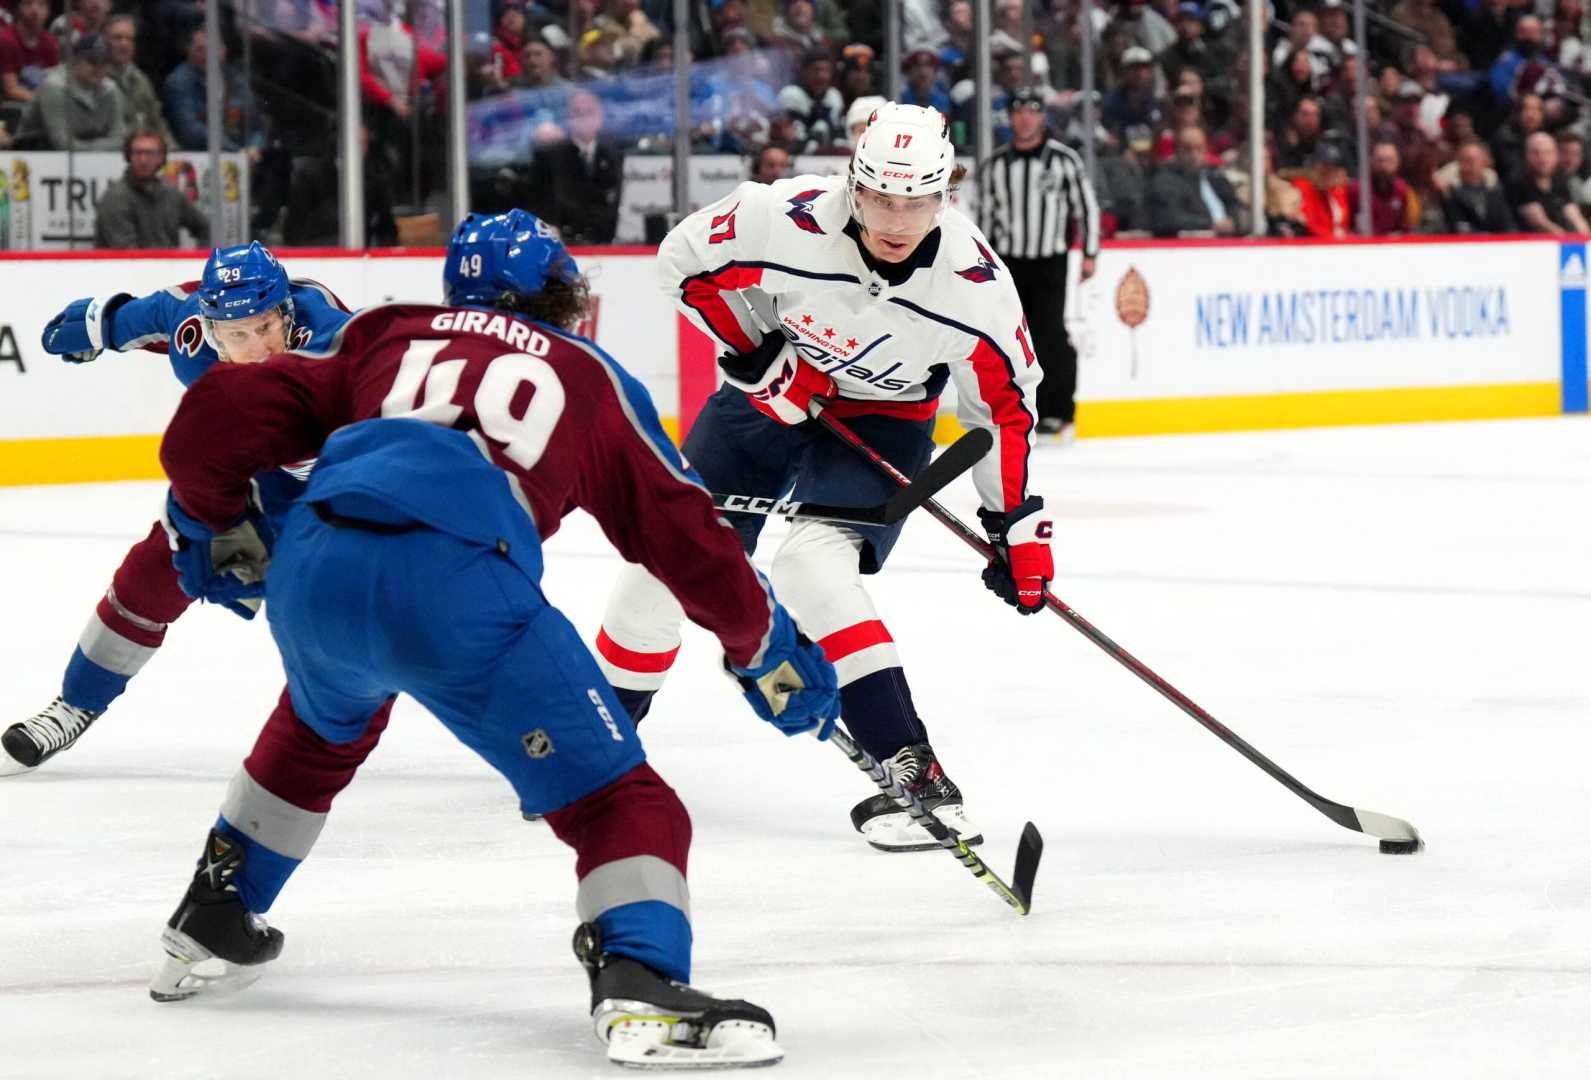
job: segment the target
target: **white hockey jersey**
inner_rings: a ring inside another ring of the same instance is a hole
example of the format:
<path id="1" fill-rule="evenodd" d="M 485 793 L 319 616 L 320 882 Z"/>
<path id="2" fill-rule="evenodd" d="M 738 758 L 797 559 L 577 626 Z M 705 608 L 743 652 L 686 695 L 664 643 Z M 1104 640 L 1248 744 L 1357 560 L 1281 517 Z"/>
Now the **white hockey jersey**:
<path id="1" fill-rule="evenodd" d="M 1018 296 L 1009 274 L 971 220 L 954 208 L 945 209 L 938 231 L 924 240 L 911 274 L 897 285 L 869 267 L 847 227 L 851 220 L 844 177 L 806 175 L 765 185 L 746 182 L 725 198 L 690 215 L 668 234 L 659 251 L 661 285 L 686 315 L 726 351 L 745 355 L 755 350 L 769 331 L 780 330 L 810 364 L 834 378 L 841 396 L 834 409 L 836 417 L 866 412 L 925 419 L 933 416 L 947 378 L 956 381 L 959 420 L 967 427 L 986 427 L 996 439 L 994 449 L 972 472 L 985 508 L 1005 512 L 1027 498 L 1028 461 L 1037 414 L 1033 395 L 1042 373 L 1035 360 Z"/>

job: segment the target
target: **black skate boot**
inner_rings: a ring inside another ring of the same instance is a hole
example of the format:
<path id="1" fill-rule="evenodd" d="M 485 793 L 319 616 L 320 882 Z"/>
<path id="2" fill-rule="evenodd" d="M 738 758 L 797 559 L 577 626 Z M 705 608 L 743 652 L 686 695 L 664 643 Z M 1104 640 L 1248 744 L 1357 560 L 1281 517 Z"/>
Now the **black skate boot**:
<path id="1" fill-rule="evenodd" d="M 943 771 L 930 744 L 925 742 L 904 747 L 885 762 L 893 776 L 948 828 L 956 833 L 969 847 L 983 842 L 982 833 L 965 818 L 962 793 Z M 941 846 L 891 798 L 881 792 L 857 804 L 851 811 L 852 824 L 874 848 L 887 852 L 908 852 L 934 849 Z"/>
<path id="2" fill-rule="evenodd" d="M 0 737 L 4 753 L 0 753 L 0 776 L 21 774 L 32 770 L 56 754 L 71 747 L 101 713 L 80 709 L 66 703 L 58 696 L 38 714 L 24 721 L 11 725 Z"/>
<path id="3" fill-rule="evenodd" d="M 742 1000 L 720 999 L 663 976 L 631 957 L 602 952 L 601 930 L 594 922 L 578 926 L 574 938 L 575 954 L 587 971 L 592 985 L 592 1015 L 597 1037 L 607 1045 L 609 1060 L 634 1068 L 678 1070 L 768 1066 L 781 1060 L 784 1053 L 774 1040 L 775 1024 L 767 1010 Z"/>
<path id="4" fill-rule="evenodd" d="M 194 878 L 162 934 L 161 943 L 169 958 L 150 986 L 150 996 L 158 1002 L 178 1001 L 201 994 L 240 990 L 263 975 L 265 964 L 280 955 L 284 940 L 282 932 L 267 926 L 262 918 L 247 911 L 233 880 L 244 864 L 245 850 L 231 838 L 211 830 Z M 195 966 L 212 959 L 221 963 L 219 972 L 199 972 Z"/>

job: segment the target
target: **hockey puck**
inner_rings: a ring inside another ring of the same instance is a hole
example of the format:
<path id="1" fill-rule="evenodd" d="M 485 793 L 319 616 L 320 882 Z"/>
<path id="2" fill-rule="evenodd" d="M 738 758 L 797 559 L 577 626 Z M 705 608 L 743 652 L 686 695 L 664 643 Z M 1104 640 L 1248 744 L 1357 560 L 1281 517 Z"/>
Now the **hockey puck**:
<path id="1" fill-rule="evenodd" d="M 1420 838 L 1400 840 L 1384 839 L 1379 841 L 1379 848 L 1381 853 L 1390 854 L 1412 854 L 1424 848 L 1424 842 Z"/>

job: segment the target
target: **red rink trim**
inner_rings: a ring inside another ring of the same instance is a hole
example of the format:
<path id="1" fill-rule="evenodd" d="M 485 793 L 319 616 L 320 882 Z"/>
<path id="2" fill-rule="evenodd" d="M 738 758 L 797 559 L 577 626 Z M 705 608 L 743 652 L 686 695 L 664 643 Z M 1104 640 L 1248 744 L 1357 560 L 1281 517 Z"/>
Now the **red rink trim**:
<path id="1" fill-rule="evenodd" d="M 987 341 L 980 338 L 969 359 L 976 375 L 981 396 L 990 409 L 994 421 L 1000 428 L 998 447 L 1004 509 L 1013 509 L 1023 501 L 1025 488 L 1025 469 L 1028 450 L 1028 437 L 1034 421 L 1024 406 L 1022 396 L 1003 357 L 992 348 Z"/>
<path id="2" fill-rule="evenodd" d="M 869 647 L 893 642 L 892 637 L 881 620 L 870 620 L 844 628 L 822 638 L 818 643 L 829 661 L 833 663 Z"/>
<path id="3" fill-rule="evenodd" d="M 599 629 L 596 647 L 599 654 L 615 666 L 635 673 L 659 673 L 669 671 L 679 651 L 678 647 L 663 653 L 649 653 L 634 651 L 617 644 L 608 636 L 605 629 Z"/>
<path id="4" fill-rule="evenodd" d="M 743 354 L 754 352 L 760 343 L 752 341 L 745 333 L 723 297 L 722 292 L 744 289 L 759 284 L 763 271 L 760 266 L 742 266 L 731 264 L 717 271 L 700 274 L 686 279 L 681 286 L 682 302 L 700 314 L 716 336 L 730 347 Z"/>

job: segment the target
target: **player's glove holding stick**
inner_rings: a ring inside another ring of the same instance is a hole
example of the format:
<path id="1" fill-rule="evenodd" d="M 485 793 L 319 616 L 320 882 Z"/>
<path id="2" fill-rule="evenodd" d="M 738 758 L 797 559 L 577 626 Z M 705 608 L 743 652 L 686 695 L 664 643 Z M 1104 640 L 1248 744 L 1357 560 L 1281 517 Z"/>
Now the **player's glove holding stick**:
<path id="1" fill-rule="evenodd" d="M 838 390 L 833 378 L 807 363 L 781 332 L 774 331 L 765 335 L 762 343 L 753 353 L 721 356 L 718 361 L 728 382 L 745 392 L 751 404 L 761 412 L 783 425 L 794 426 L 811 419 L 810 408 L 814 399 L 827 400 L 837 395 Z"/>
<path id="2" fill-rule="evenodd" d="M 760 664 L 753 667 L 736 667 L 725 657 L 725 669 L 735 678 L 748 702 L 759 717 L 789 736 L 810 731 L 823 741 L 832 733 L 839 710 L 839 698 L 836 673 L 820 648 L 799 632 L 783 606 L 775 603 L 769 641 Z"/>
<path id="3" fill-rule="evenodd" d="M 983 580 L 987 588 L 1024 615 L 1043 609 L 1045 587 L 1054 577 L 1053 561 L 1049 542 L 1053 532 L 1052 521 L 1043 514 L 1044 502 L 1041 496 L 1031 496 L 1016 508 L 1004 514 L 980 508 L 978 515 L 995 553 L 983 571 Z"/>
<path id="4" fill-rule="evenodd" d="M 265 591 L 265 575 L 275 537 L 268 520 L 252 498 L 245 514 L 228 529 L 218 532 L 189 514 L 169 490 L 162 520 L 173 552 L 173 563 L 179 573 L 179 585 L 186 595 L 222 605 L 246 620 L 256 615 Z"/>
<path id="5" fill-rule="evenodd" d="M 74 299 L 47 323 L 42 335 L 42 345 L 46 352 L 56 355 L 71 363 L 84 363 L 94 360 L 113 340 L 110 329 L 114 311 L 131 298 L 130 294 L 120 293 L 105 297 Z"/>

